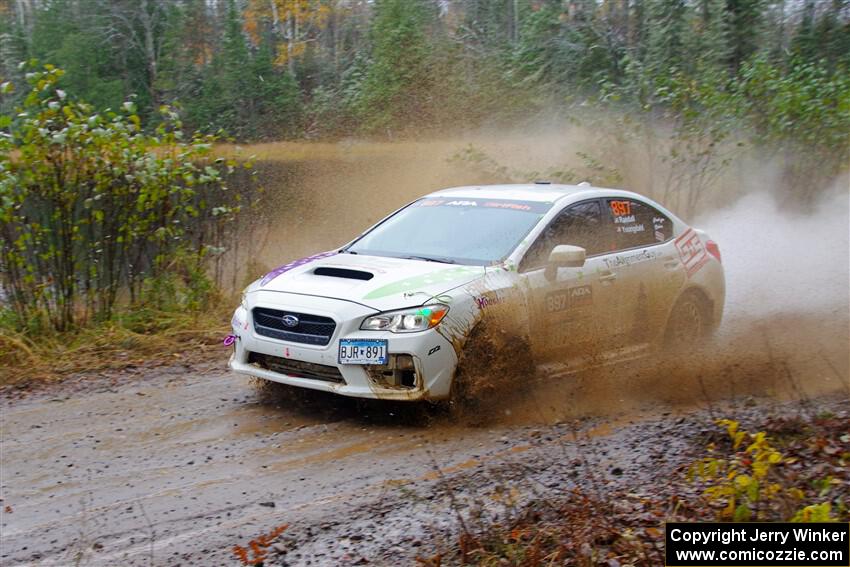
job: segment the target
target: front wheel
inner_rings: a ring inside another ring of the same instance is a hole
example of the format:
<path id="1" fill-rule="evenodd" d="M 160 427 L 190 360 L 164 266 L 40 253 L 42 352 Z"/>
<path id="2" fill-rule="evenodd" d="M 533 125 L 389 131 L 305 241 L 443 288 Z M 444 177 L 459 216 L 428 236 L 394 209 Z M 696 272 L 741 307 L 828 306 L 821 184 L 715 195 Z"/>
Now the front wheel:
<path id="1" fill-rule="evenodd" d="M 476 410 L 482 410 L 492 403 L 518 391 L 531 382 L 535 374 L 535 367 L 528 339 L 512 333 L 497 325 L 481 322 L 470 332 L 460 356 L 451 389 L 449 404 L 453 415 L 458 416 L 468 416 Z"/>

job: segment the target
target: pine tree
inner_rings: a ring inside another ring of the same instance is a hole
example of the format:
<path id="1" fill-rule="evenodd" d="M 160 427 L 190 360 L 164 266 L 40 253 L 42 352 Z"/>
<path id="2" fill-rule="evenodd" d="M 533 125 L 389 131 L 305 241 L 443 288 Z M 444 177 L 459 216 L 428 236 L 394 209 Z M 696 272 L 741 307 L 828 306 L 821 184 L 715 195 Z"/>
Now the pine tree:
<path id="1" fill-rule="evenodd" d="M 727 5 L 730 45 L 729 63 L 732 69 L 736 71 L 740 68 L 741 64 L 757 53 L 763 43 L 765 0 L 727 0 Z"/>
<path id="2" fill-rule="evenodd" d="M 692 32 L 688 35 L 689 41 L 685 42 L 689 58 L 693 63 L 691 70 L 693 73 L 710 72 L 726 68 L 729 63 L 730 51 L 730 36 L 726 0 L 701 0 L 695 7 L 692 23 Z"/>
<path id="3" fill-rule="evenodd" d="M 388 131 L 401 122 L 402 116 L 407 120 L 413 118 L 428 123 L 431 76 L 427 67 L 430 45 L 425 32 L 435 15 L 430 6 L 423 0 L 376 0 L 375 13 L 370 33 L 372 45 L 371 59 L 357 104 L 357 112 L 364 119 L 367 130 Z"/>
<path id="4" fill-rule="evenodd" d="M 675 70 L 681 70 L 688 60 L 689 54 L 687 48 L 689 29 L 689 8 L 685 0 L 646 0 L 646 15 L 645 25 L 646 33 L 646 49 L 644 57 L 644 66 L 652 76 L 664 76 Z"/>

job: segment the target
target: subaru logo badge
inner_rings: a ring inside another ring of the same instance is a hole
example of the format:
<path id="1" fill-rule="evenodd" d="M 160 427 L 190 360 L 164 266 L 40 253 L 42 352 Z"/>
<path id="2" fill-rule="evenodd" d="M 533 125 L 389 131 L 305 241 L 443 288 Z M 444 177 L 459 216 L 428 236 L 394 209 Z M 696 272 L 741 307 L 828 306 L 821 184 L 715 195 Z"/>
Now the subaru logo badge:
<path id="1" fill-rule="evenodd" d="M 282 317 L 282 323 L 287 327 L 291 328 L 295 327 L 300 323 L 299 319 L 295 315 L 287 314 Z"/>

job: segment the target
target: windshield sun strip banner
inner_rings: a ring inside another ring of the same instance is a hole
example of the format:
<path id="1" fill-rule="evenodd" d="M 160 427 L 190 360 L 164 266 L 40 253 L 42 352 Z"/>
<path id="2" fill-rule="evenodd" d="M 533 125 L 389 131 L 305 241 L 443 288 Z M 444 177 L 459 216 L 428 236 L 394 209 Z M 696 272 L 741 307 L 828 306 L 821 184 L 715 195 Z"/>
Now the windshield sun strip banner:
<path id="1" fill-rule="evenodd" d="M 553 204 L 546 202 L 502 199 L 458 198 L 440 197 L 442 198 L 430 198 L 422 199 L 413 203 L 411 207 L 434 207 L 438 206 L 447 207 L 474 207 L 478 208 L 510 210 L 540 214 L 545 213 L 551 208 Z"/>

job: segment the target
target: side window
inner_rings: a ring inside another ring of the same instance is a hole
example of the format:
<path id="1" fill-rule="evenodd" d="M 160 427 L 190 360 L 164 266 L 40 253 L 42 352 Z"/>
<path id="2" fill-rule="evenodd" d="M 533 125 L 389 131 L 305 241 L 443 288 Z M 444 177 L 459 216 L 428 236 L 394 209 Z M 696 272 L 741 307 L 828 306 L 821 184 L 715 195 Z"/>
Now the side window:
<path id="1" fill-rule="evenodd" d="M 599 201 L 595 200 L 576 204 L 567 208 L 554 219 L 528 250 L 520 265 L 520 271 L 527 271 L 544 266 L 554 246 L 564 244 L 568 244 L 583 247 L 589 256 L 605 252 L 609 247 L 605 240 L 604 219 Z"/>
<path id="2" fill-rule="evenodd" d="M 646 203 L 630 199 L 608 199 L 606 201 L 611 214 L 616 241 L 616 249 L 620 250 L 636 247 L 647 246 L 664 242 L 673 236 L 673 227 L 670 219 Z"/>

